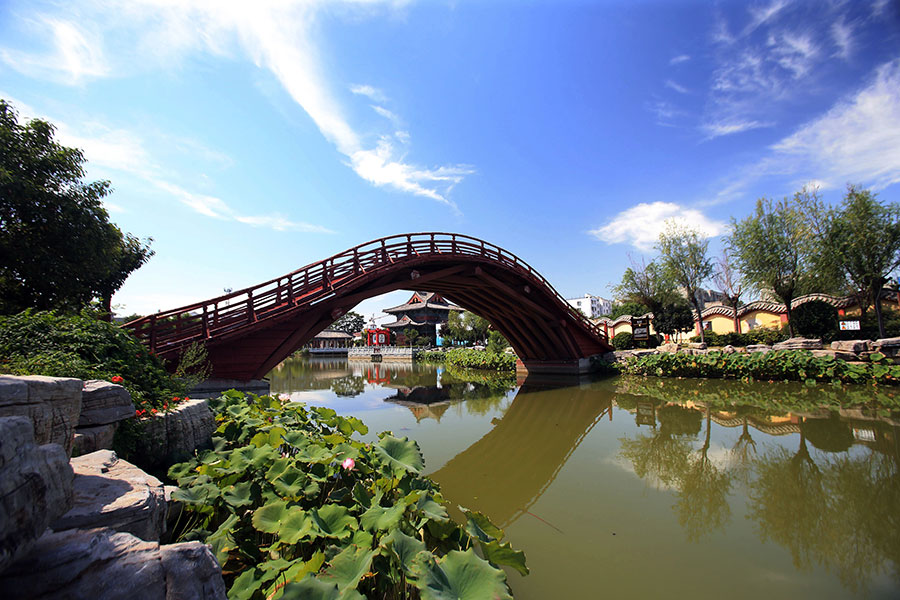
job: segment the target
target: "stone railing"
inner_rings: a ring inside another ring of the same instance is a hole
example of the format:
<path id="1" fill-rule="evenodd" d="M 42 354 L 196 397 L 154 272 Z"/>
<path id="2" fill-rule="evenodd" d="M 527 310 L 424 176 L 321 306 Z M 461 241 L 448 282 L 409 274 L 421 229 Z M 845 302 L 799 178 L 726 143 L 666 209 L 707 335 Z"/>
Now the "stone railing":
<path id="1" fill-rule="evenodd" d="M 381 356 L 381 360 L 385 360 L 389 361 L 393 360 L 412 361 L 417 354 L 426 350 L 425 348 L 417 347 L 389 346 L 365 346 L 350 348 L 348 352 L 348 360 L 372 360 L 374 356 Z"/>

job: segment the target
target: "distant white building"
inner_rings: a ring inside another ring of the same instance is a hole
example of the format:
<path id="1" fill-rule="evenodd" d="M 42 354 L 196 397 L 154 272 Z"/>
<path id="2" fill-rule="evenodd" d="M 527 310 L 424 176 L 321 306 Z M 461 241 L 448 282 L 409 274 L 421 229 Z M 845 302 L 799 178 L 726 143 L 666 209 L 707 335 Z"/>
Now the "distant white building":
<path id="1" fill-rule="evenodd" d="M 596 318 L 602 315 L 610 314 L 612 310 L 612 301 L 598 296 L 593 296 L 586 293 L 583 297 L 566 299 L 567 303 L 584 314 L 587 318 Z"/>

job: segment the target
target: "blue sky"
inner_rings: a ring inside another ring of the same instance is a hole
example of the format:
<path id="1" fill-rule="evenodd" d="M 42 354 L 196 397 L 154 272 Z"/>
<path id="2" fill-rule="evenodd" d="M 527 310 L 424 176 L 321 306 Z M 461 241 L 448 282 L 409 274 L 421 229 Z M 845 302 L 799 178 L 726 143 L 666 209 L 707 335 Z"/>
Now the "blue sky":
<path id="1" fill-rule="evenodd" d="M 837 202 L 848 182 L 874 188 L 884 201 L 900 201 L 900 11 L 898 2 L 575 2 L 383 2 L 128 0 L 51 3 L 11 0 L 0 5 L 0 96 L 14 103 L 22 117 L 44 117 L 57 124 L 60 141 L 85 149 L 91 179 L 111 179 L 115 190 L 106 203 L 113 221 L 136 236 L 152 236 L 156 256 L 129 279 L 114 299 L 123 312 L 148 312 L 175 307 L 267 280 L 367 240 L 395 233 L 438 230 L 465 233 L 496 243 L 533 264 L 567 298 L 588 292 L 608 297 L 631 259 L 649 258 L 666 219 L 682 220 L 708 234 L 717 253 L 730 219 L 746 216 L 760 196 L 783 197 L 812 182 L 828 201 Z M 405 292 L 361 304 L 366 316 L 405 300 Z"/>

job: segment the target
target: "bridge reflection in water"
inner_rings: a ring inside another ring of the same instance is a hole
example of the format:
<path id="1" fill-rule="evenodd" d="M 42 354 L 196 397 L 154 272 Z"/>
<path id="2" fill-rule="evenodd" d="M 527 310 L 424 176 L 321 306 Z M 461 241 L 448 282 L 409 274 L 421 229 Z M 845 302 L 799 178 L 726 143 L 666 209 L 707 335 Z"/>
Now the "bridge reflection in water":
<path id="1" fill-rule="evenodd" d="M 496 524 L 507 527 L 525 513 L 552 483 L 573 452 L 598 421 L 605 416 L 612 419 L 612 408 L 610 396 L 597 393 L 595 389 L 569 387 L 565 396 L 552 393 L 563 386 L 525 382 L 519 390 L 512 404 L 490 432 L 430 475 L 440 484 L 445 497 L 457 504 L 489 515 Z"/>

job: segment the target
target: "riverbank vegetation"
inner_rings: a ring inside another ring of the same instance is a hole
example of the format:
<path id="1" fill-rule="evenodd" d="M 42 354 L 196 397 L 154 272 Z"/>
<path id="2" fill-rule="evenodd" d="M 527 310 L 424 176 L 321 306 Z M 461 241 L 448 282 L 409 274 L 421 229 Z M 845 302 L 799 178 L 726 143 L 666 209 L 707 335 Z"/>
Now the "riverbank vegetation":
<path id="1" fill-rule="evenodd" d="M 372 444 L 356 440 L 354 434 L 367 435 L 368 429 L 358 418 L 338 416 L 334 410 L 230 391 L 210 403 L 216 413 L 217 428 L 213 449 L 201 453 L 191 461 L 174 465 L 168 473 L 180 485 L 173 497 L 185 504 L 175 534 L 181 539 L 196 539 L 210 544 L 221 564 L 231 598 L 408 598 L 511 598 L 502 565 L 527 575 L 524 555 L 503 541 L 504 533 L 480 513 L 464 510 L 466 524 L 462 527 L 448 517 L 438 485 L 421 474 L 425 462 L 416 442 L 384 432 Z"/>
<path id="2" fill-rule="evenodd" d="M 118 383 L 127 389 L 137 410 L 152 411 L 160 410 L 175 397 L 183 397 L 189 387 L 204 376 L 205 355 L 192 351 L 180 368 L 180 374 L 196 377 L 177 377 L 169 373 L 160 359 L 151 353 L 135 338 L 126 331 L 110 323 L 96 319 L 94 313 L 62 314 L 51 311 L 36 311 L 27 310 L 17 314 L 0 317 L 0 372 L 21 375 L 41 375 L 61 377 L 76 377 L 84 380 L 101 379 Z"/>
<path id="3" fill-rule="evenodd" d="M 620 368 L 622 372 L 633 375 L 644 375 L 664 377 L 717 378 L 748 380 L 816 382 L 885 385 L 900 385 L 900 365 L 888 364 L 882 354 L 874 353 L 869 356 L 870 363 L 851 363 L 831 357 L 817 357 L 806 351 L 786 350 L 780 351 L 725 354 L 714 350 L 706 354 L 694 355 L 675 353 L 660 353 L 628 358 Z"/>
<path id="4" fill-rule="evenodd" d="M 499 352 L 470 348 L 454 348 L 449 350 L 424 352 L 419 355 L 417 359 L 429 362 L 436 362 L 463 369 L 509 372 L 516 371 L 516 355 L 503 352 Z"/>

